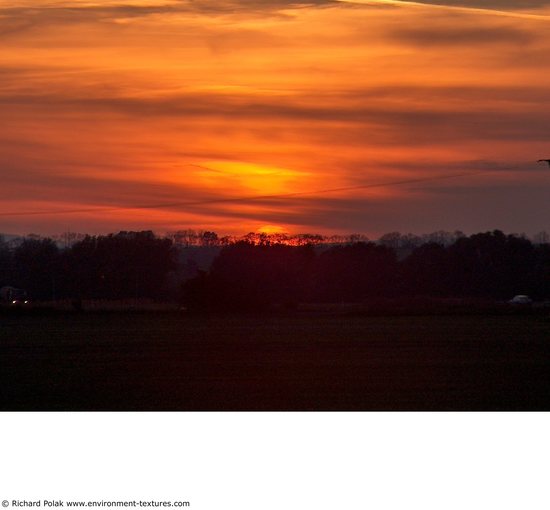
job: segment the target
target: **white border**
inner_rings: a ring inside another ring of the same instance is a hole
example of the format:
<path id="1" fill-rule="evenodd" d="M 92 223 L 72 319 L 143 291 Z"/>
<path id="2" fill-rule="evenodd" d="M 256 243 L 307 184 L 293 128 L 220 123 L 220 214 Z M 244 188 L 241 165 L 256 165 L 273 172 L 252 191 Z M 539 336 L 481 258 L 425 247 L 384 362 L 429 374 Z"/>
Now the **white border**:
<path id="1" fill-rule="evenodd" d="M 53 500 L 189 500 L 192 509 L 222 510 L 397 509 L 549 509 L 550 415 L 546 413 L 3 413 L 1 417 L 1 446 L 0 499 Z"/>

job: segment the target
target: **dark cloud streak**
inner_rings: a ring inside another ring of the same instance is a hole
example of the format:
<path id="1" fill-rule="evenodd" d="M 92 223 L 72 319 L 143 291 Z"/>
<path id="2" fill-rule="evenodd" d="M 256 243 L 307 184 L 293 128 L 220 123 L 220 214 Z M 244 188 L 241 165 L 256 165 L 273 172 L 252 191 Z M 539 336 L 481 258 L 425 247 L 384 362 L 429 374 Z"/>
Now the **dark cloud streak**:
<path id="1" fill-rule="evenodd" d="M 480 170 L 473 172 L 466 172 L 393 181 L 341 187 L 320 189 L 307 191 L 279 194 L 247 196 L 243 197 L 217 198 L 204 200 L 149 204 L 132 205 L 128 206 L 121 205 L 116 207 L 102 206 L 91 208 L 79 208 L 62 210 L 38 211 L 16 211 L 0 213 L 1 217 L 12 216 L 52 215 L 63 214 L 71 214 L 93 212 L 110 212 L 122 209 L 152 209 L 189 207 L 216 204 L 237 203 L 262 201 L 266 200 L 294 198 L 312 195 L 313 196 L 322 194 L 343 192 L 377 188 L 382 188 L 437 181 L 481 175 L 489 172 L 492 170 Z"/>
<path id="2" fill-rule="evenodd" d="M 457 45 L 461 46 L 468 45 L 506 44 L 523 45 L 533 42 L 536 37 L 533 33 L 509 26 L 493 27 L 463 27 L 443 26 L 439 27 L 425 26 L 426 27 L 408 28 L 400 29 L 389 34 L 391 38 L 407 45 L 411 44 L 421 46 L 452 46 Z"/>
<path id="3" fill-rule="evenodd" d="M 83 119 L 105 114 L 130 116 L 145 120 L 154 118 L 192 121 L 201 118 L 209 118 L 235 122 L 256 119 L 266 121 L 283 120 L 298 123 L 314 123 L 316 129 L 333 124 L 345 123 L 349 126 L 390 127 L 394 137 L 404 137 L 417 142 L 462 140 L 480 137 L 489 140 L 518 140 L 545 141 L 550 130 L 550 97 L 542 98 L 529 109 L 500 111 L 489 106 L 461 104 L 441 107 L 410 103 L 406 106 L 380 103 L 370 100 L 360 104 L 347 104 L 344 96 L 330 104 L 310 106 L 301 102 L 299 98 L 293 98 L 283 101 L 278 97 L 258 99 L 244 95 L 205 94 L 186 94 L 158 99 L 153 98 L 105 97 L 87 98 L 78 96 L 5 94 L 0 95 L 0 104 L 4 110 L 14 109 L 20 112 L 27 109 L 35 115 L 41 112 L 54 112 L 58 118 L 64 113 L 73 117 L 77 111 Z"/>

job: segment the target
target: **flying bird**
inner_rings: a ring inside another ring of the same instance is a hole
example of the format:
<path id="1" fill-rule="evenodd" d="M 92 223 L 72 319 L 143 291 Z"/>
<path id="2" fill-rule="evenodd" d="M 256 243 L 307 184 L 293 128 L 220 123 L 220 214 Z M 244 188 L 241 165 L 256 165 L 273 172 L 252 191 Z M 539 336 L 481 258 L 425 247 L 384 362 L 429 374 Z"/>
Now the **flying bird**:
<path id="1" fill-rule="evenodd" d="M 550 168 L 550 159 L 539 159 L 538 162 L 544 162 L 548 163 L 548 164 Z"/>

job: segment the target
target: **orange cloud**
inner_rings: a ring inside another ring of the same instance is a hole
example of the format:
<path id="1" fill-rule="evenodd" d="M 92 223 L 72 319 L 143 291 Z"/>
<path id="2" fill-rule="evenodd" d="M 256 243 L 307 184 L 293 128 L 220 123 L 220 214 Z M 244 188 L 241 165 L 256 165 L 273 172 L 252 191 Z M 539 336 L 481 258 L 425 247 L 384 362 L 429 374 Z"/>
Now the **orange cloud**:
<path id="1" fill-rule="evenodd" d="M 201 2 L 163 1 L 6 1 L 0 8 L 0 173 L 0 231 L 110 230 L 136 228 L 167 229 L 201 227 L 238 234 L 268 225 L 290 231 L 352 231 L 370 234 L 386 230 L 465 229 L 543 230 L 547 199 L 530 199 L 512 216 L 502 205 L 517 193 L 536 196 L 547 177 L 534 161 L 550 156 L 546 133 L 550 132 L 549 52 L 545 3 L 492 2 L 481 11 L 477 2 L 442 2 L 444 9 L 425 2 L 370 2 L 362 4 L 327 0 L 312 2 L 234 0 Z M 525 16 L 514 15 L 522 6 L 534 9 Z M 462 173 L 463 179 L 444 180 L 450 175 Z M 496 15 L 492 9 L 507 10 L 507 16 Z M 480 170 L 491 170 L 490 175 L 474 176 Z M 478 211 L 478 227 L 470 214 Z M 465 189 L 473 197 L 463 202 Z"/>

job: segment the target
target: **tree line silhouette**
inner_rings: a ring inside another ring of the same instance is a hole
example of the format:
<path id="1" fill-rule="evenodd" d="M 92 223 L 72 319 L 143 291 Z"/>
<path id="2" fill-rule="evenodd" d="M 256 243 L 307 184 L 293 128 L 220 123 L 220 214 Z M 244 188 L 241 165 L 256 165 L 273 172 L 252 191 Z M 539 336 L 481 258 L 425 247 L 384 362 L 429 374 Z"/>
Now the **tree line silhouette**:
<path id="1" fill-rule="evenodd" d="M 38 301 L 47 301 L 61 299 L 89 299 L 164 298 L 166 275 L 176 266 L 172 250 L 172 242 L 168 239 L 157 238 L 151 231 L 143 232 L 122 232 L 105 236 L 87 236 L 67 248 L 61 250 L 51 238 L 39 239 L 31 238 L 25 239 L 13 249 L 5 242 L 0 242 L 0 286 L 7 285 L 24 288 L 31 299 Z"/>
<path id="2" fill-rule="evenodd" d="M 240 242 L 223 249 L 209 271 L 186 283 L 184 287 L 186 302 L 189 306 L 221 308 L 264 308 L 274 303 L 291 305 L 300 302 L 369 302 L 382 298 L 412 297 L 509 299 L 516 294 L 529 294 L 538 300 L 550 296 L 550 244 L 535 245 L 521 237 L 495 231 L 459 238 L 449 246 L 432 242 L 414 248 L 408 256 L 399 261 L 395 248 L 379 243 L 365 242 L 334 246 L 321 251 L 308 247 L 257 245 Z"/>
<path id="3" fill-rule="evenodd" d="M 527 294 L 540 301 L 550 297 L 550 243 L 535 244 L 525 238 L 496 231 L 469 235 L 450 235 L 436 241 L 407 245 L 407 237 L 394 233 L 384 236 L 377 242 L 362 240 L 336 244 L 323 243 L 285 244 L 277 238 L 262 237 L 236 241 L 222 246 L 210 267 L 202 270 L 173 239 L 156 237 L 152 232 L 124 232 L 102 236 L 85 236 L 64 249 L 51 239 L 26 239 L 14 246 L 0 239 L 0 287 L 7 285 L 24 288 L 33 301 L 101 299 L 150 299 L 159 301 L 180 300 L 188 309 L 233 310 L 260 310 L 275 305 L 293 307 L 300 303 L 357 303 L 405 297 L 509 299 L 516 294 Z M 209 233 L 209 247 L 216 239 Z"/>

